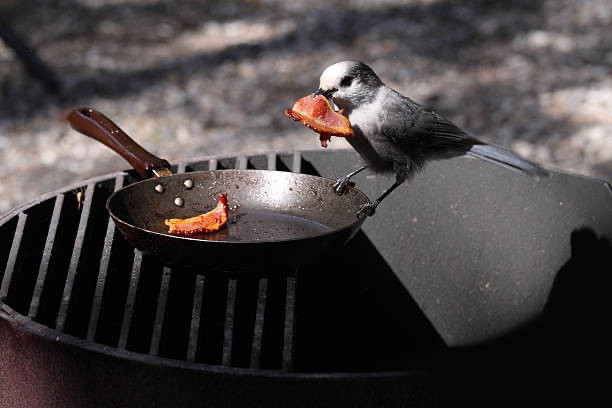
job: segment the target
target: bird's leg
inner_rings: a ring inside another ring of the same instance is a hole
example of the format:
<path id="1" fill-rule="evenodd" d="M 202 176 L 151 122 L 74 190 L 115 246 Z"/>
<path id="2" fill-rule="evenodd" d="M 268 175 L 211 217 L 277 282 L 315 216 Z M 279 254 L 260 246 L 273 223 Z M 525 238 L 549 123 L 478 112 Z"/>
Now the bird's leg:
<path id="1" fill-rule="evenodd" d="M 359 217 L 363 214 L 370 216 L 374 215 L 376 209 L 379 204 L 392 192 L 404 182 L 408 179 L 409 175 L 409 170 L 408 166 L 393 165 L 396 172 L 396 180 L 393 185 L 389 187 L 386 191 L 372 203 L 363 204 L 357 212 L 357 216 Z"/>
<path id="2" fill-rule="evenodd" d="M 361 216 L 362 214 L 366 214 L 369 216 L 373 216 L 377 207 L 382 201 L 385 198 L 394 190 L 406 180 L 400 180 L 402 181 L 397 181 L 390 187 L 378 198 L 372 203 L 363 204 L 358 211 L 357 216 Z"/>
<path id="3" fill-rule="evenodd" d="M 354 176 L 367 168 L 367 166 L 362 166 L 356 170 L 338 179 L 333 185 L 334 191 L 337 195 L 341 195 L 345 193 L 346 188 L 349 184 L 350 178 Z"/>

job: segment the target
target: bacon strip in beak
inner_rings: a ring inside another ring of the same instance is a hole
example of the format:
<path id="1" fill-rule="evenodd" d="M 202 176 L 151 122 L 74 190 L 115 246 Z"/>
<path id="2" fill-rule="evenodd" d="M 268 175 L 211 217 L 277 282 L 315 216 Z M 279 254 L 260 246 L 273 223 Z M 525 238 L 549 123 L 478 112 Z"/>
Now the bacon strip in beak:
<path id="1" fill-rule="evenodd" d="M 305 126 L 320 134 L 321 147 L 327 147 L 327 143 L 331 138 L 331 136 L 348 137 L 354 136 L 352 131 L 350 122 L 346 117 L 342 115 L 342 110 L 337 112 L 333 110 L 327 99 L 322 95 L 315 96 L 312 94 L 298 100 L 291 109 L 285 110 L 285 115 L 290 118 L 300 122 Z"/>

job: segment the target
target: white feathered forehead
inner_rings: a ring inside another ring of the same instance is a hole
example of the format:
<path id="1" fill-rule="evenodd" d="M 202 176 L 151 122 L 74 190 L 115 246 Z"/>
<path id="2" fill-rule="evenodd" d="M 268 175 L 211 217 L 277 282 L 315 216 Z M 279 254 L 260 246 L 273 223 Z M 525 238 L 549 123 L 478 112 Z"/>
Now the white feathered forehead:
<path id="1" fill-rule="evenodd" d="M 320 78 L 320 85 L 321 89 L 325 90 L 329 89 L 336 88 L 341 80 L 344 76 L 348 75 L 351 70 L 356 64 L 354 61 L 343 61 L 334 64 L 326 68 L 322 74 Z"/>
<path id="2" fill-rule="evenodd" d="M 339 87 L 340 82 L 345 76 L 350 75 L 354 77 L 358 77 L 361 81 L 369 85 L 375 86 L 380 84 L 382 82 L 370 67 L 363 63 L 358 61 L 343 61 L 333 64 L 325 69 L 320 78 L 320 88 L 326 90 Z"/>

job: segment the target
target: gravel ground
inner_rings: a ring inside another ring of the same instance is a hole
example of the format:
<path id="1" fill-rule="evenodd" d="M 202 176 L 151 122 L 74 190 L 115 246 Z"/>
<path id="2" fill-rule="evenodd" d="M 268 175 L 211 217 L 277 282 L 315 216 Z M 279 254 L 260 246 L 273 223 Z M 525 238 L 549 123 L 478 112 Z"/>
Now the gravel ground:
<path id="1" fill-rule="evenodd" d="M 316 90 L 321 71 L 329 64 L 350 58 L 367 61 L 388 85 L 437 110 L 481 138 L 508 147 L 544 165 L 612 180 L 612 4 L 607 0 L 518 0 L 510 1 L 394 0 L 324 2 L 309 0 L 290 1 L 98 0 L 15 1 L 0 0 L 0 17 L 22 36 L 61 79 L 63 86 L 59 93 L 48 92 L 39 81 L 31 78 L 9 48 L 0 42 L 0 170 L 4 177 L 0 187 L 0 213 L 31 198 L 90 177 L 126 168 L 126 163 L 104 147 L 71 130 L 64 118 L 69 109 L 86 105 L 104 112 L 147 148 L 170 160 L 213 154 L 320 148 L 316 134 L 283 117 L 282 112 L 300 97 Z M 329 148 L 348 148 L 343 140 L 335 139 Z"/>

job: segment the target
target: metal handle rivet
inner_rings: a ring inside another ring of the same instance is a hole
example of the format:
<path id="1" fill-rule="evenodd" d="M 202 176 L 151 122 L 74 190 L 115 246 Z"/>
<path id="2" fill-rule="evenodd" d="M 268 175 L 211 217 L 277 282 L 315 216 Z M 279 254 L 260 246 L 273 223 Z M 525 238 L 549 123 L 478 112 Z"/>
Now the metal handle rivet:
<path id="1" fill-rule="evenodd" d="M 154 189 L 155 189 L 156 192 L 161 194 L 162 193 L 165 191 L 164 186 L 160 184 L 157 184 Z"/>
<path id="2" fill-rule="evenodd" d="M 192 181 L 194 180 L 188 179 L 183 182 L 185 183 L 183 183 L 186 189 L 192 189 L 194 186 L 194 182 Z"/>
<path id="3" fill-rule="evenodd" d="M 180 197 L 176 197 L 174 201 L 175 205 L 180 206 L 178 207 L 182 207 L 184 204 L 184 200 Z"/>

